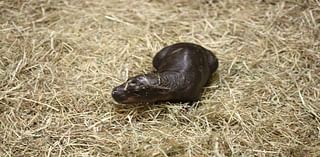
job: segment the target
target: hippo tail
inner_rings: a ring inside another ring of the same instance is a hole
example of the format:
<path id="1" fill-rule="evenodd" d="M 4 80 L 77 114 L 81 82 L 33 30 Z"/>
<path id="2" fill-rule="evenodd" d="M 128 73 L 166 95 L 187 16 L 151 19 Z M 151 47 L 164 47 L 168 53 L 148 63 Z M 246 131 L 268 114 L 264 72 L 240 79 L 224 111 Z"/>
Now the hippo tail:
<path id="1" fill-rule="evenodd" d="M 219 62 L 218 59 L 211 51 L 207 50 L 208 54 L 207 52 L 208 56 L 208 61 L 210 72 L 213 73 L 217 70 L 219 66 Z"/>

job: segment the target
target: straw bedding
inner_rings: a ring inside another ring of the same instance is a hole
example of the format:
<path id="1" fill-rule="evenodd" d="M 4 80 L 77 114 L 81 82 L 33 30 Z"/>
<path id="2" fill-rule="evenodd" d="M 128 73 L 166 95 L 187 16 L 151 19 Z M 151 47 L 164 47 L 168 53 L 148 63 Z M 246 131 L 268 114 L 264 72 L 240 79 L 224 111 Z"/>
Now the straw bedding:
<path id="1" fill-rule="evenodd" d="M 1 0 L 0 8 L 0 156 L 320 156 L 320 1 L 316 0 L 245 0 L 178 0 L 174 1 L 156 0 L 97 0 L 87 1 L 67 0 Z M 162 104 L 118 105 L 112 99 L 110 93 L 113 87 L 121 83 L 131 76 L 152 71 L 151 59 L 158 50 L 167 45 L 183 41 L 197 43 L 213 51 L 221 61 L 217 74 L 213 75 L 211 83 L 205 88 L 200 102 L 185 110 L 185 104 L 160 103 Z"/>

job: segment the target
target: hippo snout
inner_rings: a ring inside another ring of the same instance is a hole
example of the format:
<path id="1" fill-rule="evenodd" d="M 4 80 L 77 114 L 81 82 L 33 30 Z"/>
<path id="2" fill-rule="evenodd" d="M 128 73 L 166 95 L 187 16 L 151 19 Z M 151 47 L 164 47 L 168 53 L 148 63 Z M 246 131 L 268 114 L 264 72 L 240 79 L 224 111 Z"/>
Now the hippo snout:
<path id="1" fill-rule="evenodd" d="M 114 88 L 112 92 L 112 96 L 114 100 L 121 103 L 122 102 L 126 100 L 127 98 L 127 96 L 125 90 L 121 88 L 117 87 L 115 88 Z"/>

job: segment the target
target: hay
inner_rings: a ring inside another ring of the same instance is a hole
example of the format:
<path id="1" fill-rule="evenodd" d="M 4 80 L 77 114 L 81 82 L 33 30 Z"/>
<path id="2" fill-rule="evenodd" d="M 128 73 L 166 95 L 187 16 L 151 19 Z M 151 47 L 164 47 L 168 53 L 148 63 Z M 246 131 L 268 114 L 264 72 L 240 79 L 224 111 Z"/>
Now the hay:
<path id="1" fill-rule="evenodd" d="M 320 156 L 320 12 L 320 1 L 316 0 L 254 1 L 229 0 L 203 1 L 182 0 L 171 2 L 156 0 L 145 1 L 113 0 L 71 1 L 49 0 L 5 0 L 0 3 L 0 156 L 280 156 Z M 116 105 L 110 95 L 111 89 L 131 76 L 153 70 L 151 64 L 152 57 L 162 47 L 179 41 L 186 41 L 200 44 L 214 51 L 220 60 L 219 73 L 214 76 L 211 84 L 205 88 L 201 102 L 189 111 L 183 110 L 183 105 L 166 103 L 159 105 L 125 106 Z"/>

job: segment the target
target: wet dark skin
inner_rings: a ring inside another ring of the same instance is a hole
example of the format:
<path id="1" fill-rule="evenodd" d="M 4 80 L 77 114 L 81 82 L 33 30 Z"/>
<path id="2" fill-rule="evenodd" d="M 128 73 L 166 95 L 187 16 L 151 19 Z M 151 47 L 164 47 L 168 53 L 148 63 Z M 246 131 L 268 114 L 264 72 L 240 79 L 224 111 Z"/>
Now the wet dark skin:
<path id="1" fill-rule="evenodd" d="M 212 52 L 199 45 L 188 43 L 178 43 L 166 47 L 160 50 L 153 59 L 153 65 L 157 71 L 155 72 L 129 78 L 126 82 L 114 88 L 112 92 L 112 98 L 119 103 L 125 104 L 140 103 L 150 103 L 167 101 L 172 102 L 194 102 L 200 99 L 203 88 L 208 82 L 213 73 L 218 69 L 218 60 Z"/>

